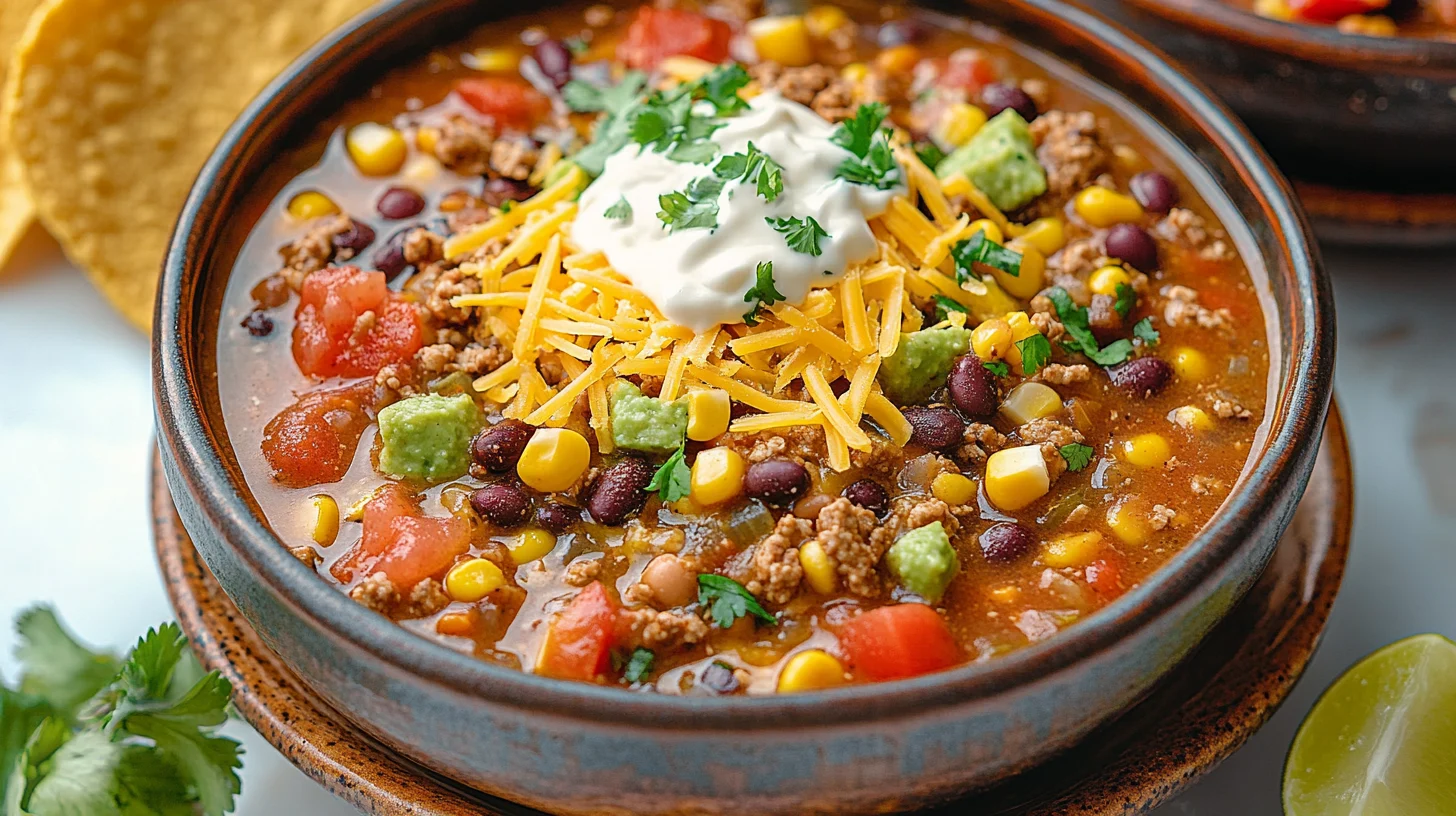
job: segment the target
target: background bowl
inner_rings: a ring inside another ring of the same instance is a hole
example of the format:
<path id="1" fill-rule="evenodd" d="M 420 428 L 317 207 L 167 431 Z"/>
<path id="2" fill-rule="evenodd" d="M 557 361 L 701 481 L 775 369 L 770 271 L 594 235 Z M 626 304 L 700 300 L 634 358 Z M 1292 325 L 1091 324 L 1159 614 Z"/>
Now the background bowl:
<path id="1" fill-rule="evenodd" d="M 342 94 L 361 93 L 380 68 L 425 52 L 469 25 L 511 10 L 474 0 L 398 0 L 382 4 L 322 43 L 269 87 L 219 143 L 184 208 L 164 267 L 153 342 L 157 409 L 165 473 L 183 522 L 212 572 L 265 643 L 322 699 L 370 735 L 430 769 L 490 793 L 556 812 L 602 813 L 852 811 L 895 810 L 936 802 L 1038 763 L 1136 702 L 1190 651 L 1256 580 L 1296 507 L 1313 465 L 1330 398 L 1334 334 L 1332 302 L 1305 224 L 1286 185 L 1226 111 L 1135 39 L 1094 15 L 1054 0 L 972 0 L 952 7 L 1065 61 L 1086 76 L 1102 77 L 1134 107 L 1124 114 L 1173 158 L 1227 226 L 1258 280 L 1266 281 L 1274 388 L 1267 431 L 1225 506 L 1189 548 L 1142 585 L 1063 634 L 1000 659 L 908 681 L 783 697 L 706 699 L 640 694 L 514 672 L 461 655 L 365 611 L 324 582 L 282 548 L 255 507 L 228 441 L 217 398 L 216 327 L 220 302 L 239 238 L 258 216 L 248 189 L 287 138 L 301 133 Z"/>

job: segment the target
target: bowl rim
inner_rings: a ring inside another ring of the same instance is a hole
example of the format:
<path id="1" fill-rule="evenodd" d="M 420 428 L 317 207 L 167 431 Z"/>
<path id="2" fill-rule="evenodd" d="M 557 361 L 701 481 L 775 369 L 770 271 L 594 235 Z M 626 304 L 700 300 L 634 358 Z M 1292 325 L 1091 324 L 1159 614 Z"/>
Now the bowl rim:
<path id="1" fill-rule="evenodd" d="M 1286 283 L 1276 311 L 1288 311 L 1288 334 L 1281 339 L 1291 361 L 1268 409 L 1274 412 L 1259 459 L 1249 467 L 1215 516 L 1183 551 L 1141 585 L 1064 633 L 984 664 L 968 663 L 943 672 L 906 680 L 792 695 L 705 697 L 643 694 L 613 687 L 555 680 L 489 663 L 455 651 L 361 608 L 293 557 L 239 492 L 219 451 L 209 443 L 210 423 L 201 405 L 210 363 L 199 359 L 192 339 L 217 330 L 216 321 L 198 321 L 198 281 L 209 264 L 229 197 L 237 195 L 259 123 L 294 107 L 303 89 L 328 77 L 331 55 L 374 37 L 384 37 L 402 21 L 426 23 L 432 7 L 451 8 L 452 2 L 385 0 L 314 45 L 261 92 L 220 139 L 184 204 L 165 258 L 156 306 L 153 340 L 154 402 L 164 457 L 170 460 L 173 487 L 238 559 L 307 626 L 328 631 L 350 650 L 367 654 L 387 669 L 493 705 L 634 728 L 759 730 L 863 723 L 996 697 L 1012 689 L 1031 686 L 1097 654 L 1111 650 L 1207 583 L 1226 579 L 1224 567 L 1276 510 L 1281 494 L 1302 491 L 1324 423 L 1332 390 L 1334 347 L 1334 301 L 1307 223 L 1288 184 L 1241 124 L 1200 83 L 1184 75 L 1150 45 L 1094 12 L 1059 0 L 1001 0 L 1004 15 L 1053 31 L 1062 43 L 1120 65 L 1125 87 L 1156 95 L 1210 143 L 1256 201 L 1274 232 L 1260 246 L 1274 242 L 1278 262 L 1267 274 Z"/>
<path id="2" fill-rule="evenodd" d="M 1383 37 L 1339 32 L 1334 26 L 1283 21 L 1265 17 L 1226 0 L 1112 0 L 1123 2 L 1178 25 L 1245 45 L 1331 66 L 1378 71 L 1390 66 L 1420 73 L 1456 71 L 1456 41 L 1417 37 Z"/>

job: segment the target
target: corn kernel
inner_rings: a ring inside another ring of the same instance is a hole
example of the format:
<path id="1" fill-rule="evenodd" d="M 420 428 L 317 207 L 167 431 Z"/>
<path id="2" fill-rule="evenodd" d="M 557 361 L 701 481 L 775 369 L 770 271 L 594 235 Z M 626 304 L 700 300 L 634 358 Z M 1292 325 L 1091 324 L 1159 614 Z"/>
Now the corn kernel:
<path id="1" fill-rule="evenodd" d="M 455 565 L 446 575 L 445 590 L 452 600 L 467 603 L 473 603 L 506 585 L 506 579 L 501 569 L 494 563 L 486 559 L 474 558 Z"/>
<path id="2" fill-rule="evenodd" d="M 436 632 L 441 635 L 452 636 L 467 636 L 475 626 L 476 616 L 470 611 L 464 612 L 452 612 L 441 615 L 436 623 Z"/>
<path id="3" fill-rule="evenodd" d="M 696 57 L 685 55 L 677 55 L 664 58 L 658 66 L 664 73 L 680 82 L 691 82 L 701 78 L 716 67 L 711 63 Z"/>
<path id="4" fill-rule="evenodd" d="M 340 524 L 340 511 L 336 500 L 327 494 L 320 494 L 309 498 L 314 514 L 314 520 L 311 533 L 312 540 L 319 545 L 325 547 L 332 545 L 337 537 Z"/>
<path id="5" fill-rule="evenodd" d="M 707 441 L 715 438 L 727 431 L 731 418 L 731 400 L 727 392 L 719 389 L 701 389 L 688 392 L 688 413 L 687 438 L 693 441 Z"/>
<path id="6" fill-rule="evenodd" d="M 544 557 L 553 550 L 557 542 L 555 535 L 545 529 L 535 528 L 528 528 L 512 540 L 507 547 L 517 565 L 528 563 Z"/>
<path id="7" fill-rule="evenodd" d="M 478 48 L 466 55 L 466 59 L 462 60 L 468 67 L 474 70 L 489 73 L 517 71 L 521 58 L 514 50 L 497 48 Z"/>
<path id="8" fill-rule="evenodd" d="M 1022 257 L 1018 274 L 1014 276 L 998 268 L 992 268 L 993 277 L 1007 293 L 1022 300 L 1029 300 L 1043 289 L 1046 259 L 1039 249 L 1022 239 L 1018 238 L 1011 240 L 1006 244 L 1007 248 L 1019 253 Z"/>
<path id="9" fill-rule="evenodd" d="M 976 355 L 984 361 L 991 361 L 1003 358 L 1012 347 L 1011 330 L 1009 324 L 1002 318 L 994 318 L 983 322 L 972 331 L 971 346 Z"/>
<path id="10" fill-rule="evenodd" d="M 959 473 L 943 472 L 935 477 L 931 484 L 931 492 L 938 499 L 952 506 L 965 505 L 973 501 L 976 494 L 977 486 L 975 481 Z"/>
<path id="11" fill-rule="evenodd" d="M 368 176 L 386 176 L 395 173 L 403 165 L 407 152 L 407 146 L 402 135 L 393 128 L 371 122 L 366 122 L 353 126 L 346 135 L 346 145 L 349 155 L 360 172 Z"/>
<path id="12" fill-rule="evenodd" d="M 905 44 L 891 47 L 883 50 L 875 58 L 875 64 L 883 71 L 891 75 L 910 76 L 920 59 L 920 52 L 918 48 L 912 45 Z"/>
<path id="13" fill-rule="evenodd" d="M 1120 447 L 1122 460 L 1141 468 L 1154 468 L 1163 466 L 1172 456 L 1171 448 L 1166 438 L 1156 433 L 1144 433 L 1123 441 Z"/>
<path id="14" fill-rule="evenodd" d="M 1023 382 L 1011 390 L 1001 404 L 1000 410 L 1013 424 L 1020 426 L 1036 419 L 1052 415 L 1061 410 L 1063 405 L 1060 395 L 1048 385 L 1038 382 Z"/>
<path id="15" fill-rule="evenodd" d="M 437 178 L 444 168 L 441 162 L 432 155 L 417 154 L 410 157 L 405 163 L 400 172 L 401 177 L 406 180 L 414 182 L 423 186 Z"/>
<path id="16" fill-rule="evenodd" d="M 832 594 L 837 586 L 836 566 L 830 559 L 817 539 L 811 538 L 799 546 L 799 558 L 806 580 L 814 591 L 823 595 Z"/>
<path id="17" fill-rule="evenodd" d="M 430 127 L 421 127 L 415 133 L 415 145 L 421 151 L 428 154 L 433 154 L 437 145 L 440 134 L 438 129 Z"/>
<path id="18" fill-rule="evenodd" d="M 337 205 L 325 195 L 316 191 L 305 191 L 294 196 L 287 205 L 287 211 L 292 218 L 303 221 L 334 214 L 340 212 Z"/>
<path id="19" fill-rule="evenodd" d="M 1013 584 L 1004 584 L 990 588 L 987 593 L 991 600 L 999 604 L 1008 604 L 1015 603 L 1021 597 L 1021 591 L 1019 587 Z"/>
<path id="20" fill-rule="evenodd" d="M 1174 409 L 1167 415 L 1167 419 L 1185 430 L 1197 432 L 1206 432 L 1214 428 L 1214 422 L 1207 412 L 1195 406 L 1185 405 Z"/>
<path id="21" fill-rule="evenodd" d="M 857 84 L 863 82 L 868 76 L 868 66 L 863 63 L 856 62 L 848 64 L 841 70 L 841 76 L 849 82 Z"/>
<path id="22" fill-rule="evenodd" d="M 802 16 L 793 15 L 763 17 L 749 21 L 746 25 L 746 30 L 753 42 L 759 59 L 776 62 L 787 67 L 800 67 L 813 62 L 813 52 L 808 29 Z"/>
<path id="23" fill-rule="evenodd" d="M 1147 520 L 1140 501 L 1124 500 L 1110 507 L 1106 514 L 1106 521 L 1113 534 L 1123 543 L 1134 546 L 1139 546 L 1147 542 L 1153 533 Z"/>
<path id="24" fill-rule="evenodd" d="M 697 455 L 691 468 L 690 493 L 693 500 L 702 506 L 710 506 L 723 503 L 739 495 L 742 491 L 746 465 L 744 458 L 736 451 L 727 447 L 715 447 L 704 450 Z"/>
<path id="25" fill-rule="evenodd" d="M 1097 269 L 1088 280 L 1088 285 L 1093 293 L 1103 295 L 1116 297 L 1118 286 L 1131 286 L 1131 279 L 1127 272 L 1121 267 L 1116 265 L 1108 265 Z"/>
<path id="26" fill-rule="evenodd" d="M 815 37 L 824 38 L 841 28 L 850 24 L 850 18 L 840 7 L 832 5 L 818 5 L 809 9 L 804 17 L 805 23 L 810 33 Z"/>
<path id="27" fill-rule="evenodd" d="M 1103 537 L 1100 532 L 1090 532 L 1062 535 L 1044 544 L 1040 559 L 1045 565 L 1056 568 L 1085 566 L 1095 560 L 1101 549 Z"/>
<path id="28" fill-rule="evenodd" d="M 1209 376 L 1210 365 L 1206 355 L 1195 349 L 1186 346 L 1174 349 L 1171 354 L 1169 362 L 1178 378 L 1194 381 L 1200 381 L 1205 379 Z"/>
<path id="29" fill-rule="evenodd" d="M 1134 221 L 1140 218 L 1143 214 L 1142 206 L 1133 198 L 1094 184 L 1082 190 L 1075 196 L 1073 205 L 1075 212 L 1085 221 L 1094 227 L 1105 228 L 1120 223 Z"/>
<path id="30" fill-rule="evenodd" d="M 1066 245 L 1064 224 L 1060 218 L 1052 217 L 1039 218 L 1022 228 L 1019 237 L 1024 241 L 1036 247 L 1043 255 L 1048 256 L 1054 254 Z"/>
<path id="31" fill-rule="evenodd" d="M 982 218 L 971 222 L 969 226 L 969 234 L 973 236 L 978 232 L 983 232 L 986 239 L 999 244 L 1004 241 L 1004 236 L 1002 231 L 998 225 L 989 219 Z"/>
<path id="32" fill-rule="evenodd" d="M 987 116 L 979 107 L 965 103 L 954 103 L 946 108 L 939 119 L 933 133 L 934 140 L 947 147 L 958 147 L 968 142 L 986 124 Z"/>
<path id="33" fill-rule="evenodd" d="M 1031 504 L 1046 494 L 1050 486 L 1049 472 L 1039 446 L 1034 445 L 1002 449 L 992 454 L 985 464 L 985 484 L 987 496 L 996 507 L 1007 512 L 1018 510 Z"/>
<path id="34" fill-rule="evenodd" d="M 586 470 L 590 460 L 590 447 L 582 435 L 570 429 L 554 428 L 540 428 L 534 434 L 523 450 L 517 465 L 517 472 L 522 481 L 531 488 L 546 493 L 563 491 L 573 486 Z"/>
<path id="35" fill-rule="evenodd" d="M 1269 18 L 1278 20 L 1289 21 L 1294 18 L 1294 12 L 1286 0 L 1254 0 L 1253 7 L 1257 14 Z"/>
<path id="36" fill-rule="evenodd" d="M 801 692 L 824 689 L 842 685 L 846 680 L 844 667 L 836 658 L 821 649 L 810 649 L 796 654 L 789 658 L 780 673 L 776 690 L 781 693 Z"/>
<path id="37" fill-rule="evenodd" d="M 1012 312 L 1004 315 L 1011 332 L 1011 345 L 1004 355 L 1013 368 L 1019 368 L 1022 362 L 1022 355 L 1017 343 L 1039 333 L 1029 319 L 1025 312 Z"/>

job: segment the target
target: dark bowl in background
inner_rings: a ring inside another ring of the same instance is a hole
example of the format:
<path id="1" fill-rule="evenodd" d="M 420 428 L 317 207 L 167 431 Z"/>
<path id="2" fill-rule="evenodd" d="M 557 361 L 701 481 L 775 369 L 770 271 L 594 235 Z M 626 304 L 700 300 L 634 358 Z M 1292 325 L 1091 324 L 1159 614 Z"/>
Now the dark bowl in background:
<path id="1" fill-rule="evenodd" d="M 1271 418 L 1242 479 L 1218 514 L 1188 548 L 1142 585 L 1066 632 L 1002 658 L 907 681 L 780 697 L 712 699 L 649 695 L 515 672 L 461 655 L 362 609 L 288 554 L 259 513 L 232 452 L 218 403 L 215 347 L 220 303 L 237 245 L 235 233 L 255 216 L 242 205 L 264 165 L 334 104 L 384 68 L 458 36 L 468 25 L 516 10 L 474 0 L 393 0 L 376 7 L 318 45 L 265 90 L 219 143 L 184 207 L 164 266 L 154 332 L 155 400 L 166 477 L 187 530 L 218 581 L 261 637 L 327 704 L 389 748 L 466 785 L 557 813 L 888 811 L 929 804 L 993 782 L 1047 759 L 1142 698 L 1230 610 L 1260 574 L 1304 491 L 1318 448 L 1332 390 L 1334 307 L 1309 231 L 1287 185 L 1227 111 L 1140 42 L 1103 19 L 1057 0 L 973 0 L 950 6 L 1103 80 L 1139 109 L 1129 119 L 1169 153 L 1223 220 L 1259 281 L 1267 269 L 1265 307 L 1271 315 Z"/>

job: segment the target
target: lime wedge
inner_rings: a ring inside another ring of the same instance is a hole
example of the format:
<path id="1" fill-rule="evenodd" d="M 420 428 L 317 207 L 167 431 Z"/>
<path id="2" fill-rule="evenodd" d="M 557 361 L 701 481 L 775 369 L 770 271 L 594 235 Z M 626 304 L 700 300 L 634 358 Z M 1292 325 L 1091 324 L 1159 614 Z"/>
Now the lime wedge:
<path id="1" fill-rule="evenodd" d="M 1292 744 L 1284 769 L 1283 802 L 1285 816 L 1451 816 L 1456 813 L 1456 643 L 1437 634 L 1423 634 L 1395 642 L 1362 659 L 1327 689 L 1304 720 Z"/>

